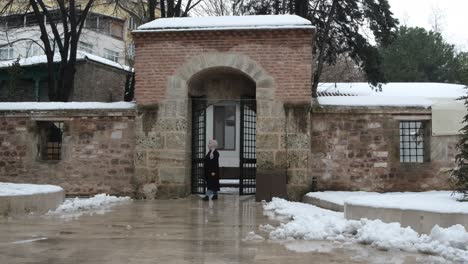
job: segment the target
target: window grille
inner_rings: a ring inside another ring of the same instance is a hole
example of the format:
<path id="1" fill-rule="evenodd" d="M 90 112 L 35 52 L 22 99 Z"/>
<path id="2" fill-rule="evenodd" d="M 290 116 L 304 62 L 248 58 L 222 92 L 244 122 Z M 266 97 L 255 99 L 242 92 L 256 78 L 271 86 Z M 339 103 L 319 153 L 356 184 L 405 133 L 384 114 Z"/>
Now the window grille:
<path id="1" fill-rule="evenodd" d="M 424 133 L 425 135 L 425 126 L 424 122 L 420 121 L 400 121 L 400 162 L 405 163 L 420 163 L 424 162 L 425 142 Z"/>
<path id="2" fill-rule="evenodd" d="M 39 121 L 38 125 L 40 132 L 40 154 L 42 160 L 61 160 L 62 140 L 63 133 L 64 127 L 64 122 L 60 121 Z"/>

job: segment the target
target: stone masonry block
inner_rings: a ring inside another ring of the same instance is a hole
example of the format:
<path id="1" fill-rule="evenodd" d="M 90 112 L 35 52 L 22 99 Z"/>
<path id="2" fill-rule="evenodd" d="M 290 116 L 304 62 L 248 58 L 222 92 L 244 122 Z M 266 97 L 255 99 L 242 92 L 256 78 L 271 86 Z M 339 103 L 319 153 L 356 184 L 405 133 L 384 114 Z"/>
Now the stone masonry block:
<path id="1" fill-rule="evenodd" d="M 255 143 L 262 149 L 278 149 L 279 145 L 279 135 L 277 134 L 262 134 L 258 133 L 256 137 L 257 142 Z"/>

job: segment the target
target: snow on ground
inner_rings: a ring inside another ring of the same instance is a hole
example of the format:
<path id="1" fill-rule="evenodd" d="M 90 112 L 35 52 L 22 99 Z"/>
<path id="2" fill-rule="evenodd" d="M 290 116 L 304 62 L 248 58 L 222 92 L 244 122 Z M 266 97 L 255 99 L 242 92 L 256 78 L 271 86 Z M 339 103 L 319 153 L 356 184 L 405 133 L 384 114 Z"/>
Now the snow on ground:
<path id="1" fill-rule="evenodd" d="M 42 193 L 46 193 L 59 192 L 63 190 L 61 187 L 53 185 L 26 184 L 9 183 L 1 182 L 0 183 L 0 196 L 9 196 L 30 195 Z"/>
<path id="2" fill-rule="evenodd" d="M 265 214 L 279 216 L 284 222 L 269 232 L 269 238 L 273 240 L 292 240 L 296 239 L 311 240 L 327 240 L 345 242 L 355 242 L 363 244 L 367 244 L 382 250 L 400 250 L 412 252 L 419 252 L 438 255 L 452 261 L 468 262 L 468 233 L 462 225 L 456 225 L 448 228 L 434 227 L 429 235 L 421 235 L 410 228 L 402 228 L 399 223 L 384 223 L 379 220 L 362 219 L 358 221 L 345 219 L 343 213 L 335 212 L 304 203 L 291 202 L 278 198 L 274 198 L 271 202 L 264 204 Z"/>
<path id="3" fill-rule="evenodd" d="M 221 187 L 219 192 L 217 193 L 222 194 L 238 194 L 239 192 L 239 188 L 237 187 Z"/>
<path id="4" fill-rule="evenodd" d="M 139 26 L 136 31 L 174 31 L 181 30 L 185 31 L 190 30 L 206 30 L 247 29 L 259 29 L 282 28 L 313 28 L 310 21 L 295 15 L 256 15 L 254 16 L 223 16 L 217 17 L 213 16 L 209 17 L 194 17 L 172 18 L 160 18 Z"/>
<path id="5" fill-rule="evenodd" d="M 394 192 L 386 193 L 364 192 L 326 191 L 324 192 L 311 192 L 306 194 L 307 196 L 316 198 L 338 204 L 343 205 L 345 203 L 355 205 L 365 206 L 377 208 L 390 208 L 406 210 L 414 210 L 444 213 L 464 213 L 468 214 L 468 203 L 459 202 L 457 201 L 458 195 L 452 195 L 452 191 L 408 192 Z"/>
<path id="6" fill-rule="evenodd" d="M 109 211 L 111 207 L 116 205 L 130 202 L 132 199 L 128 197 L 120 197 L 112 196 L 105 194 L 98 194 L 93 197 L 89 198 L 80 198 L 66 199 L 64 203 L 58 207 L 55 211 L 49 211 L 46 215 L 53 216 L 58 216 L 62 218 L 76 218 L 82 215 L 87 214 L 93 215 L 94 214 L 103 214 Z"/>
<path id="7" fill-rule="evenodd" d="M 357 191 L 353 192 L 345 191 L 325 191 L 323 192 L 310 192 L 306 194 L 306 196 L 315 198 L 344 206 L 344 204 L 345 200 L 351 197 L 368 195 L 377 194 L 379 193 L 375 192 L 371 192 Z"/>
<path id="8" fill-rule="evenodd" d="M 82 110 L 91 109 L 128 109 L 136 109 L 136 103 L 122 102 L 105 103 L 101 102 L 12 102 L 0 103 L 0 110 L 71 110 L 84 109 Z"/>
<path id="9" fill-rule="evenodd" d="M 353 196 L 345 200 L 345 203 L 350 204 L 367 206 L 377 208 L 392 208 L 406 210 L 415 210 L 444 213 L 463 213 L 468 214 L 468 202 L 458 202 L 457 199 L 460 195 L 452 195 L 452 191 L 430 191 L 428 192 L 411 192 L 395 193 L 371 194 L 368 196 Z"/>

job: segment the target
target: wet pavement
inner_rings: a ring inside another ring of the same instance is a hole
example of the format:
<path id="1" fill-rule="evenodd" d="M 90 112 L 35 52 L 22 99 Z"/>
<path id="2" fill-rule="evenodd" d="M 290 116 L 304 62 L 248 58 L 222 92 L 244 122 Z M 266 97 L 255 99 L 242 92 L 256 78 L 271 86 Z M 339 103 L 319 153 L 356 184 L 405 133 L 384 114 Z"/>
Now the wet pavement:
<path id="1" fill-rule="evenodd" d="M 267 234 L 259 230 L 259 225 L 270 224 L 277 227 L 278 221 L 264 217 L 261 204 L 254 201 L 253 197 L 240 197 L 236 195 L 221 195 L 219 200 L 212 202 L 201 201 L 197 196 L 176 200 L 139 201 L 113 207 L 111 212 L 101 215 L 85 215 L 76 219 L 32 216 L 13 219 L 0 219 L 0 264 L 31 263 L 98 263 L 102 264 L 109 263 L 121 264 L 136 263 L 290 263 L 298 264 L 303 263 L 444 263 L 441 258 L 422 254 L 393 251 L 381 251 L 369 246 L 355 244 L 324 241 L 286 241 L 252 240 L 245 239 L 250 231 L 267 238 Z"/>

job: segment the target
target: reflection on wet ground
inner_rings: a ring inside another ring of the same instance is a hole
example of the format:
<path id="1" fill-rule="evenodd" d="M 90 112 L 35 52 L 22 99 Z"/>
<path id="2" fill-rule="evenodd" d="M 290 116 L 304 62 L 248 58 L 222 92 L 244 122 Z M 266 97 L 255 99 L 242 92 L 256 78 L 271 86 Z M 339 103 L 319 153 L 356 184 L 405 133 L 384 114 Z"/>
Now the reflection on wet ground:
<path id="1" fill-rule="evenodd" d="M 261 204 L 254 201 L 253 197 L 240 197 L 236 195 L 221 195 L 219 200 L 212 202 L 201 201 L 197 195 L 185 199 L 173 200 L 139 201 L 114 207 L 112 211 L 103 215 L 85 215 L 75 219 L 52 217 L 26 217 L 18 219 L 0 219 L 0 263 L 10 264 L 21 263 L 116 263 L 182 263 L 336 263 L 443 263 L 443 259 L 433 256 L 395 251 L 382 251 L 363 245 L 325 241 L 270 241 L 265 229 L 259 230 L 259 226 L 267 224 L 278 226 L 278 221 L 264 216 Z M 252 231 L 266 239 L 249 239 Z"/>

